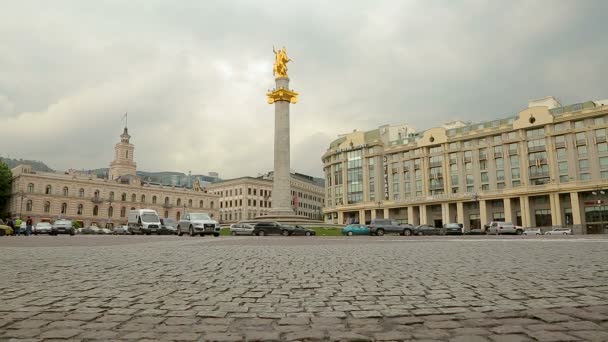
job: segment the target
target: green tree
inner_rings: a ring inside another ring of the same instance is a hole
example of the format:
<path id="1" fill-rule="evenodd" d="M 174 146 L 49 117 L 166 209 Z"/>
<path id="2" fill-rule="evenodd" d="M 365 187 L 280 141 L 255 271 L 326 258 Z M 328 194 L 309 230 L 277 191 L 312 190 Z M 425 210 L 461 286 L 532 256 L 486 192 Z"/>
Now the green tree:
<path id="1" fill-rule="evenodd" d="M 11 194 L 12 186 L 12 174 L 7 164 L 0 161 L 0 214 L 5 214 L 8 208 L 8 202 L 10 198 Z"/>

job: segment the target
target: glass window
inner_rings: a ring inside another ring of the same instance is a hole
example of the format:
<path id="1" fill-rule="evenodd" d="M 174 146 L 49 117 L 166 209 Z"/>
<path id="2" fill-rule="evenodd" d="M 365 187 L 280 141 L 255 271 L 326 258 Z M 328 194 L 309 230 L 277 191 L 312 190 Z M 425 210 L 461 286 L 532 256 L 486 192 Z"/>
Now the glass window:
<path id="1" fill-rule="evenodd" d="M 565 136 L 563 135 L 559 135 L 561 136 L 556 136 L 555 139 L 555 143 L 557 144 L 561 143 L 565 143 Z"/>
<path id="2" fill-rule="evenodd" d="M 458 165 L 456 164 L 451 164 L 450 167 L 450 172 L 453 173 L 457 173 L 458 171 Z"/>
<path id="3" fill-rule="evenodd" d="M 504 175 L 504 170 L 497 170 L 496 173 L 497 181 L 504 181 L 505 176 Z"/>
<path id="4" fill-rule="evenodd" d="M 594 118 L 594 125 L 603 125 L 605 122 L 605 117 L 601 116 L 603 117 L 598 117 Z"/>
<path id="5" fill-rule="evenodd" d="M 480 170 L 487 170 L 487 162 L 486 160 L 482 160 L 479 162 L 479 166 Z"/>
<path id="6" fill-rule="evenodd" d="M 465 170 L 468 171 L 472 171 L 472 164 L 471 162 L 467 162 L 466 164 L 465 162 Z"/>
<path id="7" fill-rule="evenodd" d="M 595 136 L 598 138 L 605 138 L 606 136 L 606 129 L 604 128 L 600 129 L 596 129 L 595 132 Z"/>
<path id="8" fill-rule="evenodd" d="M 494 146 L 494 153 L 497 154 L 502 153 L 503 147 L 502 149 L 502 145 L 498 146 Z"/>
<path id="9" fill-rule="evenodd" d="M 560 179 L 560 182 L 564 183 L 569 181 L 570 179 L 571 178 L 567 175 L 561 175 L 559 179 Z"/>
<path id="10" fill-rule="evenodd" d="M 519 180 L 513 180 L 512 183 L 512 187 L 517 187 L 521 186 L 521 181 Z"/>
<path id="11" fill-rule="evenodd" d="M 543 127 L 535 129 L 527 130 L 526 133 L 527 138 L 541 137 L 544 136 L 545 132 L 544 127 Z"/>
<path id="12" fill-rule="evenodd" d="M 493 142 L 496 143 L 501 143 L 502 141 L 502 136 L 500 135 L 497 135 L 493 136 Z"/>
<path id="13" fill-rule="evenodd" d="M 519 132 L 514 131 L 512 132 L 507 133 L 507 139 L 510 140 L 514 140 L 519 138 L 518 133 Z"/>
<path id="14" fill-rule="evenodd" d="M 452 185 L 458 185 L 459 177 L 458 175 L 452 175 L 451 177 L 451 181 Z"/>
<path id="15" fill-rule="evenodd" d="M 581 159 L 583 160 L 579 160 L 579 170 L 582 171 L 588 171 L 589 169 L 589 164 L 587 159 Z"/>
<path id="16" fill-rule="evenodd" d="M 487 172 L 483 172 L 482 174 L 481 172 L 481 181 L 482 183 L 486 183 L 490 181 L 489 180 L 488 173 Z"/>
<path id="17" fill-rule="evenodd" d="M 574 124 L 575 129 L 584 128 L 584 120 L 577 120 L 579 121 L 575 121 Z"/>
<path id="18" fill-rule="evenodd" d="M 512 154 L 517 154 L 518 152 L 518 143 L 512 143 L 510 144 L 509 145 L 509 153 Z"/>
<path id="19" fill-rule="evenodd" d="M 606 143 L 601 143 L 597 144 L 598 153 L 604 153 L 608 152 L 608 144 Z"/>
<path id="20" fill-rule="evenodd" d="M 556 148 L 557 155 L 557 159 L 561 160 L 562 159 L 566 159 L 567 155 L 566 154 L 566 149 L 564 148 L 558 148 L 557 150 Z"/>
<path id="21" fill-rule="evenodd" d="M 580 180 L 590 180 L 591 178 L 589 173 L 582 173 L 580 176 Z"/>
<path id="22" fill-rule="evenodd" d="M 601 169 L 602 168 L 607 168 L 608 166 L 608 157 L 600 157 L 599 159 Z"/>
<path id="23" fill-rule="evenodd" d="M 505 183 L 503 182 L 498 182 L 497 185 L 497 189 L 504 189 L 505 187 Z"/>
<path id="24" fill-rule="evenodd" d="M 458 149 L 459 145 L 459 143 L 458 142 L 454 142 L 449 144 L 449 149 L 452 150 Z"/>
<path id="25" fill-rule="evenodd" d="M 543 149 L 545 146 L 545 139 L 535 139 L 537 140 L 532 140 L 528 141 L 527 145 L 529 150 L 539 149 Z"/>
<path id="26" fill-rule="evenodd" d="M 472 175 L 466 175 L 466 183 L 468 184 L 472 184 L 474 183 L 474 179 Z"/>
<path id="27" fill-rule="evenodd" d="M 568 163 L 566 162 L 559 162 L 558 164 L 558 168 L 560 173 L 567 173 L 568 171 Z"/>
<path id="28" fill-rule="evenodd" d="M 518 166 L 520 165 L 519 156 L 513 155 L 515 156 L 510 156 L 510 160 L 511 166 Z"/>
<path id="29" fill-rule="evenodd" d="M 489 184 L 482 184 L 481 189 L 483 191 L 488 191 L 489 189 Z"/>
<path id="30" fill-rule="evenodd" d="M 487 156 L 487 149 L 485 148 L 481 149 L 479 149 L 479 158 L 481 159 Z"/>
<path id="31" fill-rule="evenodd" d="M 503 168 L 504 166 L 504 162 L 503 158 L 496 158 L 495 161 L 497 170 L 498 169 Z"/>
<path id="32" fill-rule="evenodd" d="M 470 140 L 467 140 L 463 142 L 463 147 L 466 148 L 470 147 L 472 144 Z"/>
<path id="33" fill-rule="evenodd" d="M 586 141 L 586 136 L 585 132 L 578 132 L 580 133 L 576 133 L 576 140 L 579 141 Z"/>
<path id="34" fill-rule="evenodd" d="M 601 178 L 604 179 L 608 179 L 608 171 L 601 171 Z"/>
<path id="35" fill-rule="evenodd" d="M 563 122 L 554 125 L 554 131 L 558 132 L 567 129 L 569 125 L 569 123 Z"/>
<path id="36" fill-rule="evenodd" d="M 579 156 L 587 156 L 587 147 L 586 145 L 582 145 L 577 147 L 577 152 Z"/>
<path id="37" fill-rule="evenodd" d="M 512 168 L 511 171 L 511 175 L 512 179 L 520 179 L 520 168 Z"/>

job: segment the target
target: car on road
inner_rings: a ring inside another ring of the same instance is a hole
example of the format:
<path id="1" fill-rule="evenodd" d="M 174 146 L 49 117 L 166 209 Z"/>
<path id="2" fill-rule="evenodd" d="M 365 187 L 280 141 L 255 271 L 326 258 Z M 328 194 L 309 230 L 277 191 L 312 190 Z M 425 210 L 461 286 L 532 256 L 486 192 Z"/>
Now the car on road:
<path id="1" fill-rule="evenodd" d="M 545 231 L 545 235 L 572 235 L 572 230 L 569 228 L 555 228 L 551 230 L 546 232 Z"/>
<path id="2" fill-rule="evenodd" d="M 313 230 L 302 226 L 300 225 L 297 225 L 293 226 L 290 232 L 290 235 L 294 235 L 298 236 L 299 235 L 308 236 L 312 236 L 316 235 L 316 231 Z"/>
<path id="3" fill-rule="evenodd" d="M 248 223 L 235 223 L 230 226 L 230 234 L 234 236 L 239 235 L 252 235 L 253 233 L 254 228 L 254 224 Z"/>
<path id="4" fill-rule="evenodd" d="M 443 225 L 443 228 L 445 232 L 445 234 L 449 234 L 462 235 L 464 231 L 463 224 L 459 223 L 448 223 Z"/>
<path id="5" fill-rule="evenodd" d="M 128 212 L 128 221 L 129 231 L 132 235 L 139 234 L 143 234 L 150 235 L 153 233 L 158 233 L 161 227 L 160 219 L 156 211 L 151 209 L 135 209 Z"/>
<path id="6" fill-rule="evenodd" d="M 467 235 L 485 235 L 487 234 L 486 231 L 480 228 L 472 228 L 474 229 L 465 230 L 464 234 Z"/>
<path id="7" fill-rule="evenodd" d="M 542 230 L 539 228 L 528 228 L 530 229 L 526 229 L 523 231 L 523 235 L 542 235 Z"/>
<path id="8" fill-rule="evenodd" d="M 395 233 L 401 235 L 410 236 L 413 232 L 413 226 L 408 224 L 399 224 L 396 220 L 388 219 L 373 219 L 368 227 L 369 227 L 371 236 L 372 235 L 384 236 L 387 233 Z"/>
<path id="9" fill-rule="evenodd" d="M 113 228 L 112 233 L 115 235 L 125 235 L 129 234 L 128 227 L 127 225 L 123 225 Z"/>
<path id="10" fill-rule="evenodd" d="M 257 222 L 254 226 L 252 233 L 252 235 L 260 236 L 271 235 L 280 235 L 289 236 L 290 234 L 290 230 L 294 228 L 292 227 L 278 223 L 280 222 L 268 221 L 261 222 Z"/>
<path id="11" fill-rule="evenodd" d="M 485 226 L 488 234 L 494 234 L 498 235 L 503 234 L 515 234 L 519 235 L 523 234 L 523 228 L 515 225 L 510 222 L 493 221 Z"/>
<path id="12" fill-rule="evenodd" d="M 221 228 L 218 222 L 214 220 L 206 213 L 188 213 L 184 215 L 183 219 L 178 222 L 177 227 L 177 233 L 180 237 L 185 233 L 187 233 L 191 236 L 199 235 L 201 236 L 208 235 L 212 235 L 215 237 L 219 237 Z"/>
<path id="13" fill-rule="evenodd" d="M 177 221 L 171 218 L 162 218 L 160 219 L 161 225 L 161 227 L 159 231 L 158 230 L 158 235 L 166 234 L 169 235 L 173 235 L 177 234 Z"/>
<path id="14" fill-rule="evenodd" d="M 436 227 L 432 225 L 428 224 L 422 224 L 424 225 L 419 225 L 414 227 L 413 232 L 414 234 L 419 236 L 428 235 L 445 235 L 445 230 L 441 227 Z"/>
<path id="15" fill-rule="evenodd" d="M 357 235 L 370 235 L 370 229 L 366 225 L 358 224 L 349 224 L 343 228 L 341 232 L 343 236 L 344 235 L 350 236 Z"/>
<path id="16" fill-rule="evenodd" d="M 0 236 L 6 236 L 15 235 L 15 234 L 12 228 L 4 223 L 4 221 L 0 219 Z"/>
<path id="17" fill-rule="evenodd" d="M 38 222 L 34 227 L 33 231 L 34 235 L 43 234 L 51 234 L 52 229 L 52 225 L 48 222 Z"/>
<path id="18" fill-rule="evenodd" d="M 75 230 L 73 224 L 71 220 L 61 219 L 59 219 L 54 222 L 52 226 L 51 235 L 66 234 L 73 235 L 71 236 L 75 235 Z"/>
<path id="19" fill-rule="evenodd" d="M 78 231 L 79 234 L 88 235 L 95 234 L 99 234 L 100 229 L 98 227 L 94 226 L 91 226 L 87 227 L 79 228 Z"/>
<path id="20" fill-rule="evenodd" d="M 110 229 L 106 228 L 101 228 L 100 230 L 100 234 L 107 235 L 113 234 L 112 233 L 112 231 Z"/>

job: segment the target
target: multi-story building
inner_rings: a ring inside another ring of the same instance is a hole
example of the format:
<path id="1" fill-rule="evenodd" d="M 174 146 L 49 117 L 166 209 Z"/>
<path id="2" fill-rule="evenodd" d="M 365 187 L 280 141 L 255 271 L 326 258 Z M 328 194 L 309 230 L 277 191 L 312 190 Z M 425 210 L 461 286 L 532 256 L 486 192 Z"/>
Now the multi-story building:
<path id="1" fill-rule="evenodd" d="M 12 215 L 24 217 L 29 215 L 35 222 L 44 221 L 52 221 L 60 217 L 78 221 L 85 225 L 95 224 L 101 227 L 113 226 L 117 224 L 126 224 L 128 211 L 134 209 L 147 208 L 156 210 L 161 217 L 171 217 L 178 220 L 185 211 L 200 211 L 209 213 L 213 217 L 218 217 L 218 206 L 219 196 L 208 192 L 196 184 L 193 189 L 154 185 L 144 182 L 136 174 L 136 165 L 133 158 L 134 147 L 130 142 L 130 136 L 125 128 L 120 141 L 115 147 L 115 159 L 111 164 L 108 179 L 76 172 L 68 172 L 62 173 L 33 171 L 29 165 L 20 165 L 12 169 L 13 179 L 9 210 Z"/>
<path id="2" fill-rule="evenodd" d="M 493 220 L 505 220 L 527 227 L 572 226 L 577 233 L 604 233 L 608 223 L 608 101 L 591 101 L 562 107 L 552 96 L 530 102 L 528 108 L 511 117 L 475 124 L 456 122 L 396 139 L 385 125 L 371 131 L 349 133 L 332 142 L 322 158 L 324 164 L 326 205 L 325 210 L 325 221 L 334 223 L 367 222 L 374 218 L 394 218 L 404 223 L 441 225 L 450 222 L 463 223 L 467 229 L 481 226 Z"/>
<path id="3" fill-rule="evenodd" d="M 251 219 L 268 214 L 272 207 L 272 172 L 258 177 L 244 177 L 227 180 L 208 185 L 206 189 L 211 193 L 219 195 L 219 209 L 221 222 L 228 223 Z M 324 189 L 323 184 L 313 177 L 297 173 L 291 173 L 291 184 L 292 204 L 295 214 L 313 219 L 321 219 L 324 202 Z"/>

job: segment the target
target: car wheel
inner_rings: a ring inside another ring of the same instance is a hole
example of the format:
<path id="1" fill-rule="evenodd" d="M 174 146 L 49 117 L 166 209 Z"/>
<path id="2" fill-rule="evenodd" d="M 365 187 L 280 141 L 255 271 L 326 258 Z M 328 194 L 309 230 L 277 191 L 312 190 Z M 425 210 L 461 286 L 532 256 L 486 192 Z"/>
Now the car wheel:
<path id="1" fill-rule="evenodd" d="M 518 229 L 517 231 L 516 229 L 516 235 L 522 235 L 523 231 Z"/>
<path id="2" fill-rule="evenodd" d="M 258 235 L 261 236 L 265 236 L 265 234 L 266 236 L 265 231 L 262 230 L 258 232 Z"/>
<path id="3" fill-rule="evenodd" d="M 403 234 L 405 236 L 411 236 L 412 234 L 411 230 L 409 229 L 404 229 Z"/>
<path id="4" fill-rule="evenodd" d="M 213 235 L 214 237 L 218 237 L 221 235 L 218 233 L 214 233 Z"/>
<path id="5" fill-rule="evenodd" d="M 379 236 L 383 236 L 385 233 L 386 232 L 382 229 L 378 229 L 376 234 Z"/>
<path id="6" fill-rule="evenodd" d="M 351 231 L 350 231 L 346 234 L 349 236 L 353 236 L 353 232 Z"/>
<path id="7" fill-rule="evenodd" d="M 542 235 L 540 233 L 536 233 L 535 235 Z"/>
<path id="8" fill-rule="evenodd" d="M 283 230 L 282 233 L 283 236 L 289 236 L 289 232 L 287 230 Z"/>
<path id="9" fill-rule="evenodd" d="M 189 228 L 189 235 L 192 237 L 196 236 L 195 235 L 194 231 L 192 226 L 190 227 Z"/>
<path id="10" fill-rule="evenodd" d="M 182 232 L 180 227 L 178 225 L 177 230 L 177 232 L 176 230 L 178 236 L 182 236 L 183 234 L 183 232 Z"/>
<path id="11" fill-rule="evenodd" d="M 307 232 L 309 231 L 305 232 L 306 237 L 307 236 L 311 236 L 312 235 L 311 232 Z"/>
<path id="12" fill-rule="evenodd" d="M 417 236 L 418 234 L 418 236 L 422 236 L 425 234 L 422 232 L 418 232 Z"/>
<path id="13" fill-rule="evenodd" d="M 231 233 L 232 236 L 236 236 L 238 234 L 234 231 L 232 232 Z"/>
<path id="14" fill-rule="evenodd" d="M 569 235 L 567 233 L 563 233 L 562 235 Z"/>

